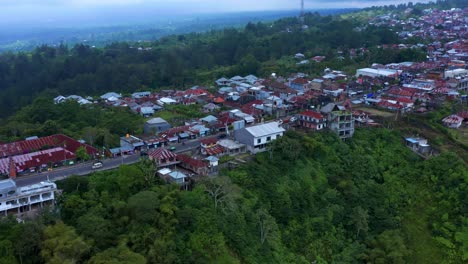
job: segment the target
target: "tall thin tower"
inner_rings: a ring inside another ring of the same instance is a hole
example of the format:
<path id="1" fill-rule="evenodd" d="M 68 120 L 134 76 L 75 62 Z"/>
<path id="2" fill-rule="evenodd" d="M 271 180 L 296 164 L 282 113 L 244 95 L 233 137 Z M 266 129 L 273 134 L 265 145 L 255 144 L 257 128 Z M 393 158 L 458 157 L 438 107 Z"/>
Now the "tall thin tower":
<path id="1" fill-rule="evenodd" d="M 301 4 L 300 17 L 304 17 L 304 0 L 301 0 Z"/>
<path id="2" fill-rule="evenodd" d="M 304 23 L 304 14 L 305 16 L 304 7 L 304 0 L 301 0 L 301 3 L 300 16 L 299 16 L 301 23 Z"/>

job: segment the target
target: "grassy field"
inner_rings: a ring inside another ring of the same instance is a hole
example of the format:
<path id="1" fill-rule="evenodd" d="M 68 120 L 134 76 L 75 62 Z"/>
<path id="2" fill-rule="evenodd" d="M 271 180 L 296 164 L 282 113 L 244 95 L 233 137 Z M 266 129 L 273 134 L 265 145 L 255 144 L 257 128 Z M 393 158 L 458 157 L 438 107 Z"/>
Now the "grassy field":
<path id="1" fill-rule="evenodd" d="M 451 151 L 456 153 L 468 164 L 468 128 L 453 129 L 445 128 L 440 121 L 443 118 L 435 118 L 428 114 L 418 114 L 412 113 L 396 117 L 397 113 L 363 106 L 354 108 L 357 110 L 361 110 L 370 113 L 372 118 L 385 127 L 398 130 L 405 136 L 418 136 L 423 137 L 429 140 L 429 144 L 441 151 Z"/>
<path id="2" fill-rule="evenodd" d="M 356 110 L 361 110 L 369 113 L 372 115 L 386 118 L 395 117 L 396 113 L 392 112 L 389 112 L 373 108 L 370 108 L 362 106 L 363 107 L 357 107 Z"/>

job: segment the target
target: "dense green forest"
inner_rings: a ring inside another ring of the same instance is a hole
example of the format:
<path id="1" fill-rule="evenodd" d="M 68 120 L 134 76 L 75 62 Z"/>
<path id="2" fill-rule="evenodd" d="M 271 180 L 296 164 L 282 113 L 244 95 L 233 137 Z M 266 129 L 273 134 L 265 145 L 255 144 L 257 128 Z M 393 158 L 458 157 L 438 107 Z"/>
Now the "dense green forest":
<path id="1" fill-rule="evenodd" d="M 341 49 L 366 47 L 371 48 L 381 44 L 397 43 L 398 39 L 395 33 L 385 28 L 369 27 L 358 31 L 354 29 L 363 23 L 353 19 L 342 19 L 336 16 L 321 16 L 315 13 L 305 16 L 305 23 L 310 28 L 301 30 L 301 24 L 298 18 L 285 18 L 270 24 L 262 23 L 248 23 L 244 29 L 231 29 L 166 37 L 154 42 L 144 44 L 143 48 L 151 50 L 139 50 L 140 44 L 122 43 L 115 43 L 102 48 L 95 48 L 80 44 L 70 48 L 63 45 L 56 47 L 42 46 L 29 53 L 6 53 L 0 55 L 0 117 L 10 116 L 22 107 L 29 104 L 39 95 L 51 96 L 75 94 L 96 96 L 111 91 L 127 93 L 142 90 L 170 87 L 181 89 L 195 85 L 205 84 L 212 85 L 216 77 L 225 76 L 256 74 L 264 76 L 275 72 L 279 74 L 288 74 L 293 71 L 316 73 L 322 72 L 325 67 L 343 68 L 347 66 L 351 73 L 356 66 L 366 66 L 371 62 L 387 63 L 408 60 L 418 60 L 425 59 L 422 52 L 407 50 L 405 55 L 398 51 L 390 50 L 379 52 L 372 52 L 365 56 L 342 61 L 334 60 L 337 49 Z M 311 63 L 308 67 L 296 67 L 295 62 L 287 64 L 278 63 L 278 59 L 292 56 L 300 51 L 308 56 L 325 55 L 330 60 L 324 64 Z"/>
<path id="2" fill-rule="evenodd" d="M 52 99 L 45 97 L 38 97 L 29 105 L 22 108 L 14 115 L 9 118 L 0 128 L 0 141 L 9 142 L 20 140 L 30 136 L 46 136 L 54 134 L 65 134 L 77 139 L 83 139 L 91 145 L 99 147 L 116 147 L 120 145 L 119 137 L 128 133 L 139 135 L 143 133 L 143 126 L 145 119 L 141 115 L 131 112 L 127 107 L 106 107 L 99 104 L 81 105 L 74 101 L 68 101 L 58 104 L 54 104 Z M 206 114 L 202 112 L 200 105 L 175 105 L 167 107 L 163 110 L 158 112 L 158 116 L 163 118 L 175 126 L 184 124 L 184 121 L 205 116 Z"/>
<path id="3" fill-rule="evenodd" d="M 23 139 L 29 136 L 46 136 L 54 134 L 65 134 L 78 139 L 83 139 L 90 144 L 95 146 L 108 147 L 118 146 L 119 142 L 119 137 L 127 133 L 136 134 L 142 134 L 144 121 L 141 116 L 131 112 L 128 108 L 116 107 L 112 107 L 106 108 L 99 105 L 80 105 L 74 101 L 68 101 L 58 104 L 54 104 L 51 98 L 38 97 L 32 104 L 25 106 L 0 127 L 0 141 L 14 141 Z"/>
<path id="4" fill-rule="evenodd" d="M 63 191 L 56 210 L 35 221 L 19 224 L 13 219 L 7 219 L 0 223 L 0 263 L 73 263 L 77 262 L 98 263 L 428 263 L 462 263 L 468 260 L 467 183 L 468 174 L 464 163 L 455 154 L 447 153 L 423 161 L 403 145 L 401 135 L 386 129 L 358 130 L 351 141 L 343 142 L 331 133 L 312 134 L 306 135 L 290 132 L 272 145 L 270 151 L 256 156 L 253 161 L 235 170 L 225 171 L 221 177 L 205 179 L 197 183 L 191 191 L 180 191 L 177 186 L 162 184 L 147 161 L 133 166 L 123 166 L 116 172 L 100 172 L 87 177 L 73 177 L 59 184 Z"/>

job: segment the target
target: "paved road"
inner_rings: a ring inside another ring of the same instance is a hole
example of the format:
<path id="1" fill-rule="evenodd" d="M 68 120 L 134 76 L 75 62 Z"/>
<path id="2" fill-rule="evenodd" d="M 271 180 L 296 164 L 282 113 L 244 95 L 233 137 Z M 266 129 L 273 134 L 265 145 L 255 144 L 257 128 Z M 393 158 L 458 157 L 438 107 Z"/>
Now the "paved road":
<path id="1" fill-rule="evenodd" d="M 24 186 L 33 184 L 38 183 L 42 181 L 47 181 L 47 179 L 54 181 L 63 179 L 72 175 L 87 175 L 95 171 L 108 170 L 118 168 L 122 164 L 130 164 L 138 162 L 140 155 L 127 155 L 125 156 L 116 158 L 103 160 L 103 168 L 97 169 L 91 169 L 92 163 L 85 163 L 79 164 L 69 167 L 59 168 L 53 171 L 44 172 L 30 175 L 20 176 L 16 179 L 17 186 Z"/>
<path id="2" fill-rule="evenodd" d="M 21 176 L 16 179 L 16 183 L 18 187 L 34 184 L 43 181 L 47 181 L 47 179 L 54 181 L 63 179 L 73 175 L 87 175 L 93 172 L 98 171 L 109 170 L 117 168 L 122 164 L 132 164 L 138 162 L 141 157 L 137 154 L 132 155 L 125 155 L 121 157 L 103 160 L 103 167 L 98 169 L 91 169 L 92 162 L 84 163 L 68 167 L 59 168 L 53 171 L 51 171 Z M 167 147 L 173 146 L 177 148 L 173 151 L 176 153 L 180 153 L 188 151 L 197 148 L 200 144 L 199 139 L 188 141 L 183 144 L 181 143 L 171 144 Z"/>

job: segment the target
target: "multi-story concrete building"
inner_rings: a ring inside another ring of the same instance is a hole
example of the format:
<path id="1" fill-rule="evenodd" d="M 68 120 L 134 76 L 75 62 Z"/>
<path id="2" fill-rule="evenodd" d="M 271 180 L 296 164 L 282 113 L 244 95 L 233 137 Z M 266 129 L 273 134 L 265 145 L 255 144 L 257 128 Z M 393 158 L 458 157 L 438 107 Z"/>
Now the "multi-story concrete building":
<path id="1" fill-rule="evenodd" d="M 342 139 L 350 138 L 353 136 L 355 128 L 354 127 L 355 120 L 351 111 L 347 111 L 345 107 L 330 103 L 321 109 L 322 113 L 327 115 L 328 127 L 338 135 Z"/>
<path id="2" fill-rule="evenodd" d="M 49 182 L 43 182 L 27 186 L 17 187 L 15 181 L 10 179 L 0 181 L 0 216 L 6 216 L 9 214 L 19 214 L 39 209 L 47 205 L 53 205 L 55 198 L 55 191 L 57 191 L 57 187 L 55 183 Z"/>

